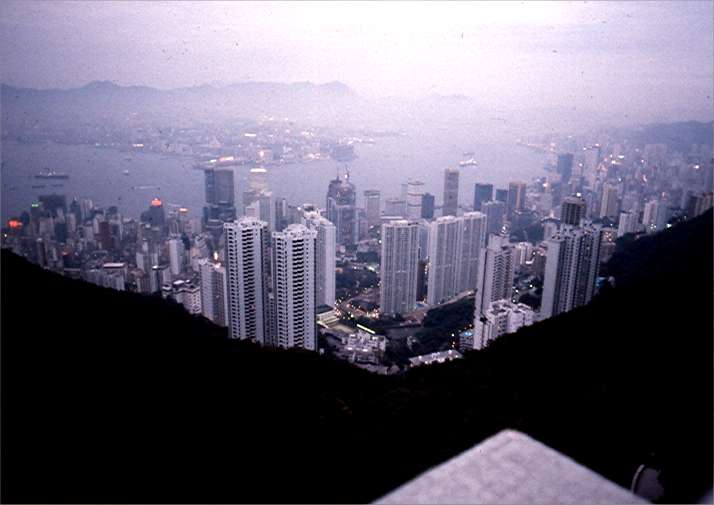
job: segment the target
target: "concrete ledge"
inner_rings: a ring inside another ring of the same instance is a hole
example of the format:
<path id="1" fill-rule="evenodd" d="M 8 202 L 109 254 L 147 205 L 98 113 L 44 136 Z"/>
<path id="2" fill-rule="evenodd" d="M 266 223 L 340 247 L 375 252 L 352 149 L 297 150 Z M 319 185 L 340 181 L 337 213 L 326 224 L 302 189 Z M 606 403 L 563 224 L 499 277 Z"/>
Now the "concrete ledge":
<path id="1" fill-rule="evenodd" d="M 504 430 L 452 459 L 426 472 L 378 500 L 378 504 L 570 504 L 588 503 L 609 504 L 649 503 L 558 452 L 519 432 Z"/>

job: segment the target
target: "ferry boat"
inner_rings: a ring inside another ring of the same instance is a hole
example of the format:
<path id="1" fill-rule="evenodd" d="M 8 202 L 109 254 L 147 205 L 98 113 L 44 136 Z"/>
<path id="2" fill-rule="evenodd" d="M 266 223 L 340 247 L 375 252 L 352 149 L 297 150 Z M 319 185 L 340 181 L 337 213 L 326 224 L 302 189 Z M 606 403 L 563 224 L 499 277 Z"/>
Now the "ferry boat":
<path id="1" fill-rule="evenodd" d="M 70 175 L 63 173 L 59 173 L 53 170 L 49 170 L 45 172 L 36 173 L 34 177 L 40 179 L 68 179 Z"/>
<path id="2" fill-rule="evenodd" d="M 462 161 L 458 164 L 462 167 L 469 166 L 477 166 L 477 163 L 475 159 L 474 158 L 470 158 L 470 159 L 463 161 Z"/>

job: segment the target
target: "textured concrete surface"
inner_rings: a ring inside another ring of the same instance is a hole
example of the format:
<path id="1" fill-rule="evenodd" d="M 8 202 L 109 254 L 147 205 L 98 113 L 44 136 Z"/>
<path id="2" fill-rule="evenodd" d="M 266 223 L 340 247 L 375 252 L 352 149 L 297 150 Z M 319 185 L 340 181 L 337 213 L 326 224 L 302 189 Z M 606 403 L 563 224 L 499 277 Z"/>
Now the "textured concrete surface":
<path id="1" fill-rule="evenodd" d="M 558 452 L 519 432 L 505 430 L 442 464 L 428 471 L 383 497 L 375 503 L 384 504 L 570 504 L 591 503 L 606 504 L 649 503 Z"/>

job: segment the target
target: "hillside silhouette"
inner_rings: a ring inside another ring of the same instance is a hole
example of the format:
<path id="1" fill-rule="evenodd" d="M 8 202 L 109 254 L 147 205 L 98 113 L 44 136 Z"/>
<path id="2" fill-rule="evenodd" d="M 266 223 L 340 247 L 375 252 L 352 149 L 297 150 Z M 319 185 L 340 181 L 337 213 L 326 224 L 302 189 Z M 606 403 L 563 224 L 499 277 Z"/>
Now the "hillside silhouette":
<path id="1" fill-rule="evenodd" d="M 650 463 L 661 468 L 666 502 L 697 501 L 712 485 L 712 211 L 658 234 L 623 245 L 607 266 L 617 283 L 586 306 L 504 337 L 485 350 L 447 364 L 416 369 L 399 376 L 378 376 L 314 353 L 270 349 L 227 339 L 225 330 L 162 299 L 105 289 L 48 272 L 3 249 L 2 257 L 2 501 L 20 503 L 184 503 L 369 502 L 424 471 L 506 427 L 523 431 L 627 488 L 639 464 Z"/>

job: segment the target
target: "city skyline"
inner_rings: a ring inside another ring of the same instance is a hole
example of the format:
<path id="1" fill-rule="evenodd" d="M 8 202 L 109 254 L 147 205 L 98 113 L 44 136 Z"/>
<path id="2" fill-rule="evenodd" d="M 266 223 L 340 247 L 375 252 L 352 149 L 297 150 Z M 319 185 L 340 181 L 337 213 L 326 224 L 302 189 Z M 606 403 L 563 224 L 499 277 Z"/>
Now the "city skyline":
<path id="1" fill-rule="evenodd" d="M 714 1 L 263 2 L 17 1 L 0 2 L 2 377 L 1 500 L 10 503 L 498 503 L 707 503 L 712 495 L 712 272 L 714 201 Z"/>

